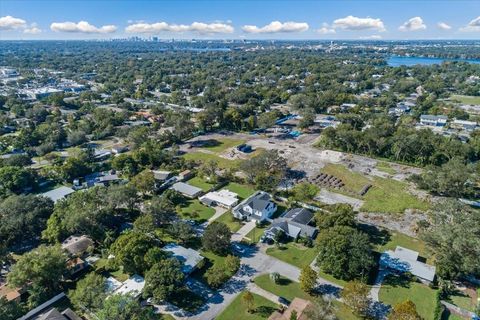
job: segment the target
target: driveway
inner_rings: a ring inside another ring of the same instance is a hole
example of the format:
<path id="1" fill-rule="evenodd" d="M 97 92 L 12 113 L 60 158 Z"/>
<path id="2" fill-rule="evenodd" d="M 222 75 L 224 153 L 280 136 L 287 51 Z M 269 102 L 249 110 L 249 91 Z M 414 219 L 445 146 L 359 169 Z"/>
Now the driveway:
<path id="1" fill-rule="evenodd" d="M 215 212 L 215 214 L 211 217 L 208 220 L 208 224 L 209 224 L 213 221 L 220 217 L 222 215 L 227 211 L 227 209 L 217 206 L 215 208 L 214 206 Z"/>
<path id="2" fill-rule="evenodd" d="M 239 242 L 252 230 L 255 228 L 256 224 L 256 222 L 252 220 L 248 222 L 243 226 L 236 232 L 232 235 L 231 241 L 234 242 L 234 241 Z"/>

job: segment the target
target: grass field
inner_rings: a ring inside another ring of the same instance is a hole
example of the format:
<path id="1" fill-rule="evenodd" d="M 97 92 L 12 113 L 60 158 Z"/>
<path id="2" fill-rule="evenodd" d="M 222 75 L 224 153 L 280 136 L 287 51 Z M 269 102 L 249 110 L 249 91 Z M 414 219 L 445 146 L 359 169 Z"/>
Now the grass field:
<path id="1" fill-rule="evenodd" d="M 183 218 L 190 219 L 194 220 L 200 223 L 202 223 L 206 221 L 215 214 L 215 209 L 204 205 L 197 199 L 187 200 L 180 208 L 179 213 Z"/>
<path id="2" fill-rule="evenodd" d="M 396 169 L 395 171 L 387 162 L 383 162 L 379 161 L 376 166 L 377 169 L 381 171 L 385 172 L 392 175 L 396 173 Z"/>
<path id="3" fill-rule="evenodd" d="M 269 227 L 269 224 L 261 224 L 263 225 L 259 226 L 258 225 L 248 233 L 245 237 L 246 238 L 248 238 L 251 243 L 258 243 L 265 230 Z"/>
<path id="4" fill-rule="evenodd" d="M 212 146 L 206 146 L 202 148 L 218 153 L 221 153 L 227 149 L 237 146 L 246 142 L 244 141 L 246 140 L 227 138 L 220 138 L 218 139 L 214 139 L 216 143 Z"/>
<path id="5" fill-rule="evenodd" d="M 415 282 L 411 282 L 400 276 L 388 276 L 382 285 L 379 295 L 380 301 L 390 305 L 394 305 L 398 303 L 403 302 L 406 300 L 411 300 L 416 306 L 417 311 L 421 317 L 427 320 L 434 320 L 434 314 L 436 303 L 436 290 L 434 290 L 425 285 Z"/>
<path id="6" fill-rule="evenodd" d="M 306 265 L 311 263 L 315 258 L 317 254 L 317 251 L 315 247 L 311 248 L 305 247 L 302 245 L 294 242 L 290 242 L 283 245 L 279 248 L 275 247 L 268 248 L 266 252 L 269 255 L 300 268 Z"/>
<path id="7" fill-rule="evenodd" d="M 248 198 L 251 195 L 255 192 L 255 190 L 253 186 L 251 186 L 240 184 L 233 182 L 231 182 L 224 187 L 221 189 L 226 189 L 237 194 L 241 200 Z"/>
<path id="8" fill-rule="evenodd" d="M 191 152 L 193 153 L 188 153 L 183 156 L 186 160 L 191 160 L 195 161 L 206 162 L 210 160 L 214 160 L 217 161 L 219 167 L 222 168 L 226 169 L 231 168 L 238 168 L 238 167 L 242 161 L 243 160 L 231 160 L 220 157 L 214 154 L 205 153 L 201 152 Z"/>
<path id="9" fill-rule="evenodd" d="M 449 97 L 451 98 L 449 99 L 458 101 L 463 104 L 475 105 L 479 105 L 480 103 L 480 96 L 475 96 L 457 95 L 453 95 Z"/>
<path id="10" fill-rule="evenodd" d="M 217 317 L 214 319 L 221 320 L 262 320 L 266 319 L 276 310 L 278 306 L 272 302 L 258 295 L 252 293 L 254 300 L 255 311 L 252 313 L 248 313 L 246 308 L 242 301 L 243 292 L 238 295 L 226 309 Z"/>
<path id="11" fill-rule="evenodd" d="M 364 198 L 365 202 L 361 209 L 365 211 L 372 212 L 403 213 L 407 209 L 411 209 L 426 210 L 430 207 L 428 203 L 419 199 L 406 191 L 407 184 L 391 179 L 375 178 L 372 188 L 365 194 Z"/>
<path id="12" fill-rule="evenodd" d="M 430 206 L 428 203 L 419 199 L 407 191 L 408 184 L 392 179 L 385 179 L 377 177 L 371 180 L 359 173 L 348 170 L 345 166 L 330 164 L 322 168 L 321 172 L 330 174 L 342 180 L 345 184 L 346 195 L 354 196 L 365 201 L 360 211 L 374 212 L 397 213 L 402 213 L 407 209 L 427 210 Z M 370 190 L 362 197 L 357 194 L 366 184 L 372 184 Z M 337 189 L 332 191 L 338 192 Z"/>
<path id="13" fill-rule="evenodd" d="M 210 191 L 215 185 L 206 181 L 203 179 L 197 176 L 187 181 L 187 183 L 191 185 L 199 188 L 206 192 Z"/>
<path id="14" fill-rule="evenodd" d="M 308 300 L 312 300 L 313 297 L 302 291 L 300 287 L 299 283 L 293 281 L 284 277 L 280 277 L 280 280 L 277 284 L 273 282 L 268 274 L 262 275 L 255 278 L 254 281 L 258 286 L 274 294 L 285 298 L 291 301 L 296 297 Z M 338 318 L 342 320 L 357 320 L 358 318 L 354 316 L 348 307 L 338 301 L 333 301 L 334 304 L 337 310 L 336 313 Z"/>
<path id="15" fill-rule="evenodd" d="M 232 233 L 233 233 L 239 230 L 243 225 L 239 220 L 234 218 L 231 212 L 232 211 L 228 211 L 226 212 L 215 220 L 216 221 L 224 223 L 229 227 Z"/>

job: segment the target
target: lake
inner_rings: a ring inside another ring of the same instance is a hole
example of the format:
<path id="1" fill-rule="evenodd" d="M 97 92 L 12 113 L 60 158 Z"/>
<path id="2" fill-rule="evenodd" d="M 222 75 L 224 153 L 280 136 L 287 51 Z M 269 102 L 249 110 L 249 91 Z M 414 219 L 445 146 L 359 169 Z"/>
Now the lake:
<path id="1" fill-rule="evenodd" d="M 480 64 L 480 59 L 460 59 L 438 58 L 423 57 L 407 56 L 390 56 L 387 60 L 387 64 L 392 67 L 398 67 L 403 65 L 407 66 L 422 65 L 429 65 L 440 64 L 446 61 L 459 61 L 471 63 L 476 64 Z"/>

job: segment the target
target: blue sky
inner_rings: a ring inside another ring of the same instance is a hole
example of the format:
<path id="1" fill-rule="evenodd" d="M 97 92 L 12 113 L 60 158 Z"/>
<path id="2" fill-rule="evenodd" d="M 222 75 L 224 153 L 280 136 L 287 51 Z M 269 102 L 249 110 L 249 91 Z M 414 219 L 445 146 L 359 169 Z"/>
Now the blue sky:
<path id="1" fill-rule="evenodd" d="M 0 0 L 0 39 L 80 39 L 117 38 L 133 36 L 169 38 L 224 39 L 410 39 L 480 39 L 480 1 L 444 0 L 439 1 L 429 0 L 383 0 L 369 1 L 355 0 L 293 1 L 263 0 L 170 1 L 154 0 L 146 1 L 112 0 L 106 1 L 84 0 L 52 1 Z"/>

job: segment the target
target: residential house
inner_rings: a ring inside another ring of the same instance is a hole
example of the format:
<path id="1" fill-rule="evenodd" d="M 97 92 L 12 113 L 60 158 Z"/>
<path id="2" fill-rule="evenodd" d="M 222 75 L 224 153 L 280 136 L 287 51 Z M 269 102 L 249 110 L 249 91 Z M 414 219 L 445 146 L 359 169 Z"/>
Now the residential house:
<path id="1" fill-rule="evenodd" d="M 75 190 L 71 188 L 64 186 L 60 187 L 47 192 L 43 193 L 42 196 L 49 198 L 55 203 L 60 200 L 65 198 L 69 195 L 75 192 Z"/>
<path id="2" fill-rule="evenodd" d="M 262 191 L 258 191 L 252 195 L 233 208 L 232 212 L 235 218 L 248 221 L 252 220 L 259 221 L 264 221 L 270 218 L 277 209 L 276 204 L 272 200 L 270 194 Z"/>
<path id="3" fill-rule="evenodd" d="M 199 188 L 183 182 L 178 182 L 174 184 L 173 184 L 171 188 L 171 189 L 176 191 L 189 198 L 195 198 L 199 196 L 203 191 L 203 190 Z"/>
<path id="4" fill-rule="evenodd" d="M 456 119 L 455 120 L 451 122 L 450 127 L 454 129 L 461 130 L 469 131 L 473 131 L 479 128 L 478 123 L 473 121 L 460 120 Z"/>
<path id="5" fill-rule="evenodd" d="M 436 127 L 444 127 L 447 123 L 448 117 L 443 115 L 421 115 L 420 118 L 420 122 L 422 125 Z"/>
<path id="6" fill-rule="evenodd" d="M 67 263 L 67 268 L 71 276 L 79 272 L 87 268 L 88 264 L 83 258 L 85 257 L 86 253 L 89 248 L 93 247 L 94 243 L 89 237 L 84 235 L 80 236 L 71 236 L 66 239 L 61 245 L 62 249 L 69 253 L 69 257 Z"/>
<path id="7" fill-rule="evenodd" d="M 199 198 L 202 203 L 209 206 L 220 206 L 229 209 L 238 204 L 238 196 L 237 194 L 226 189 L 222 189 L 224 190 L 210 192 L 206 194 Z"/>
<path id="8" fill-rule="evenodd" d="M 186 248 L 182 246 L 178 245 L 174 243 L 170 243 L 163 248 L 163 250 L 168 252 L 175 258 L 182 263 L 182 271 L 185 275 L 189 275 L 196 269 L 200 262 L 204 260 L 203 256 L 201 256 L 199 252 L 190 248 Z"/>
<path id="9" fill-rule="evenodd" d="M 331 127 L 336 128 L 340 123 L 340 121 L 336 121 L 336 120 L 335 116 L 329 115 L 317 115 L 315 120 L 313 122 L 321 128 L 326 128 Z"/>
<path id="10" fill-rule="evenodd" d="M 129 295 L 130 295 L 135 298 L 138 298 L 141 294 L 145 285 L 145 281 L 143 277 L 140 276 L 135 274 L 136 275 L 133 275 L 128 279 L 122 283 L 122 285 L 113 292 L 114 294 Z"/>
<path id="11" fill-rule="evenodd" d="M 120 154 L 125 152 L 128 151 L 128 147 L 124 145 L 119 144 L 115 144 L 117 145 L 112 146 L 111 151 L 113 154 Z"/>
<path id="12" fill-rule="evenodd" d="M 419 253 L 415 251 L 399 246 L 398 245 L 394 251 L 390 250 L 386 251 L 381 255 L 380 260 L 380 267 L 383 269 L 387 269 L 402 273 L 408 272 L 417 277 L 421 281 L 427 283 L 432 283 L 435 277 L 436 268 L 421 261 L 419 261 Z"/>
<path id="13" fill-rule="evenodd" d="M 269 239 L 273 240 L 277 232 L 282 231 L 291 238 L 296 239 L 299 237 L 314 239 L 318 232 L 317 228 L 310 225 L 310 224 L 314 218 L 314 215 L 311 211 L 304 208 L 296 208 L 290 210 L 280 217 L 273 220 L 271 225 L 264 233 L 263 240 Z"/>
<path id="14" fill-rule="evenodd" d="M 294 298 L 286 310 L 282 313 L 276 311 L 272 313 L 268 320 L 293 320 L 292 315 L 296 314 L 296 320 L 308 320 L 311 318 L 307 316 L 306 312 L 308 309 L 314 307 L 310 301 L 299 298 Z"/>
<path id="15" fill-rule="evenodd" d="M 6 282 L 2 282 L 1 284 L 0 282 L 0 299 L 4 297 L 7 301 L 11 301 L 20 302 L 21 298 L 21 295 L 25 292 L 25 288 L 12 288 L 8 286 Z"/>

